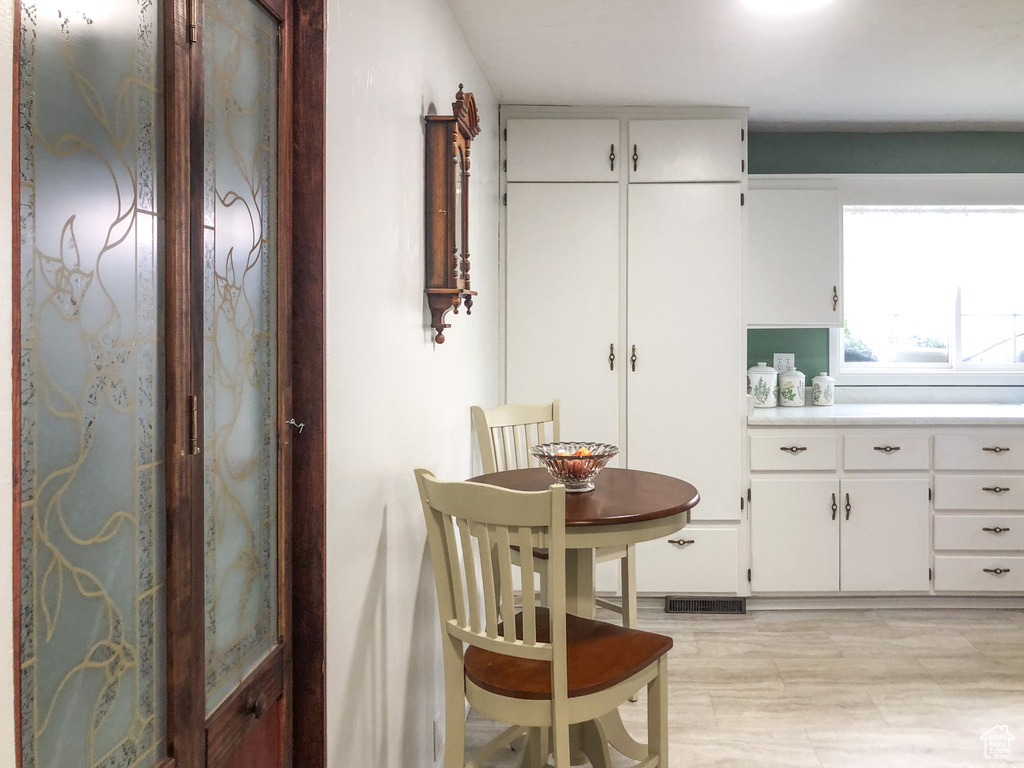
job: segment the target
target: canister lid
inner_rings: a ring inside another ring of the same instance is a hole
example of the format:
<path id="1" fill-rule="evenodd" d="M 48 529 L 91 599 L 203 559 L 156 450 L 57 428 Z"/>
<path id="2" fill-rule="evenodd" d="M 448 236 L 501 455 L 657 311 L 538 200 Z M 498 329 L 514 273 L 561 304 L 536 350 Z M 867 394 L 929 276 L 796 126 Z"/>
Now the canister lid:
<path id="1" fill-rule="evenodd" d="M 757 373 L 764 374 L 777 373 L 776 369 L 767 365 L 765 362 L 758 362 L 755 366 L 748 369 L 748 373 Z"/>

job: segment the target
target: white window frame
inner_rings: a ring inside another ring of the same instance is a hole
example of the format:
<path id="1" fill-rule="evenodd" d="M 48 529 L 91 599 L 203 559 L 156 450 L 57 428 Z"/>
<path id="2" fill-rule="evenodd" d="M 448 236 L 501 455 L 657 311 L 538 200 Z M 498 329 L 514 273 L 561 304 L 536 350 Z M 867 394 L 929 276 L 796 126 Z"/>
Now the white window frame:
<path id="1" fill-rule="evenodd" d="M 833 188 L 839 189 L 842 205 L 921 205 L 973 205 L 977 206 L 1024 205 L 1024 174 L 960 174 L 900 175 L 879 174 L 875 175 L 845 175 L 806 177 L 831 182 Z M 830 371 L 837 384 L 842 386 L 889 385 L 934 386 L 1024 385 L 1024 371 L 1021 367 L 1001 366 L 982 366 L 967 364 L 955 370 L 944 364 L 931 368 L 919 368 L 914 370 L 885 368 L 862 371 L 842 371 L 842 328 L 832 328 L 829 333 L 829 349 Z M 951 362 L 954 354 L 960 354 L 955 340 L 959 338 L 959 328 L 953 328 L 955 336 L 950 348 Z"/>

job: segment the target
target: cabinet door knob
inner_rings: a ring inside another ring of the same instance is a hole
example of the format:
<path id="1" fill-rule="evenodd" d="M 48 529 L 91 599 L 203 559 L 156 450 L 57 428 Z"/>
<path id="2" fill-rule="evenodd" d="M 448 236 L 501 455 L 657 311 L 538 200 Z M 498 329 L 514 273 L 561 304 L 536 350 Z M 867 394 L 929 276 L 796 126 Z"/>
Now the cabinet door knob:
<path id="1" fill-rule="evenodd" d="M 1007 452 L 1011 449 L 1008 447 L 993 446 L 995 447 L 983 447 L 982 449 L 983 451 L 997 453 Z"/>
<path id="2" fill-rule="evenodd" d="M 837 311 L 838 299 L 839 299 L 837 290 L 837 286 L 833 286 L 833 298 L 832 296 L 833 304 L 833 312 Z"/>
<path id="3" fill-rule="evenodd" d="M 982 572 L 991 573 L 997 575 L 1001 575 L 1001 574 L 1010 572 L 1010 568 L 999 568 L 991 569 L 985 568 Z"/>
<path id="4" fill-rule="evenodd" d="M 678 540 L 668 540 L 669 544 L 677 545 L 681 547 L 687 545 L 695 543 L 695 540 L 690 540 L 680 539 Z"/>
<path id="5" fill-rule="evenodd" d="M 852 506 L 850 502 L 850 498 L 849 493 L 846 493 L 846 502 L 845 506 L 846 516 L 846 520 L 850 520 L 850 514 L 852 510 Z"/>
<path id="6" fill-rule="evenodd" d="M 634 164 L 634 172 L 636 172 L 638 167 L 638 159 L 639 159 L 637 146 L 635 143 L 634 147 L 634 151 L 632 157 Z"/>
<path id="7" fill-rule="evenodd" d="M 1008 487 L 992 486 L 994 487 L 983 487 L 982 490 L 998 494 L 1009 491 L 1011 489 Z"/>
<path id="8" fill-rule="evenodd" d="M 836 494 L 832 492 L 832 502 L 831 506 L 832 512 L 832 518 L 833 522 L 836 518 L 836 515 L 838 510 L 838 506 L 836 500 Z"/>
<path id="9" fill-rule="evenodd" d="M 807 448 L 794 445 L 788 447 L 784 446 L 780 447 L 780 451 L 788 452 L 792 454 L 796 454 L 803 451 L 807 451 Z"/>
<path id="10" fill-rule="evenodd" d="M 249 715 L 257 720 L 261 719 L 269 707 L 269 703 L 265 693 L 260 693 L 259 695 L 252 698 L 246 703 L 246 709 Z"/>
<path id="11" fill-rule="evenodd" d="M 610 346 L 610 351 L 608 359 L 610 368 L 610 370 L 614 370 L 614 363 L 615 359 L 614 348 L 614 342 Z"/>
<path id="12" fill-rule="evenodd" d="M 636 368 L 637 359 L 636 350 L 636 345 L 632 345 L 632 354 L 630 359 L 632 371 L 635 372 Z"/>
<path id="13" fill-rule="evenodd" d="M 875 446 L 874 449 L 875 451 L 879 451 L 887 453 L 890 453 L 901 450 L 900 446 L 893 446 L 888 445 L 884 446 Z"/>

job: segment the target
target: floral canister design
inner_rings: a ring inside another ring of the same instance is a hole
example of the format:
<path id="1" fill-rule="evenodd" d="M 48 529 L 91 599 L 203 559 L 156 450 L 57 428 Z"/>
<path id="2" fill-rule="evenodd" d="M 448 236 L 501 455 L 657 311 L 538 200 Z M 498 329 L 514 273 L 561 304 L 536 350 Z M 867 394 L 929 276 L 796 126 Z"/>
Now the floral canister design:
<path id="1" fill-rule="evenodd" d="M 786 407 L 801 407 L 805 405 L 805 392 L 806 380 L 804 375 L 800 371 L 792 370 L 779 374 L 779 405 Z"/>
<path id="2" fill-rule="evenodd" d="M 747 393 L 752 396 L 754 407 L 761 408 L 769 408 L 776 407 L 778 403 L 778 373 L 774 368 L 770 367 L 764 362 L 758 362 L 756 366 L 749 368 L 747 374 Z"/>
<path id="3" fill-rule="evenodd" d="M 812 379 L 812 403 L 816 406 L 832 406 L 834 403 L 834 392 L 835 380 L 825 372 L 821 372 L 820 374 Z"/>

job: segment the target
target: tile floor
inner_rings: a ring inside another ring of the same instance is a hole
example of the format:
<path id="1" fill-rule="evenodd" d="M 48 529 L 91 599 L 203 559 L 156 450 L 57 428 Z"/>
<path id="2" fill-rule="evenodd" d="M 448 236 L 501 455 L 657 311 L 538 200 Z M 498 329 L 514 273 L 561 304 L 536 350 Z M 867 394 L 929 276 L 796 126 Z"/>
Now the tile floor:
<path id="1" fill-rule="evenodd" d="M 954 609 L 755 611 L 739 616 L 664 614 L 661 601 L 641 600 L 640 627 L 672 636 L 675 642 L 669 661 L 670 768 L 800 768 L 918 768 L 1024 765 L 1024 610 L 962 610 Z M 1010 743 L 1010 759 L 985 758 L 982 734 L 1004 724 L 1016 738 Z M 484 744 L 502 727 L 471 713 L 467 728 L 467 748 Z M 643 742 L 645 738 L 645 700 L 620 708 L 627 729 Z M 505 751 L 489 766 L 515 766 L 517 754 Z M 634 765 L 613 751 L 614 768 Z M 615 620 L 610 613 L 598 617 Z"/>

